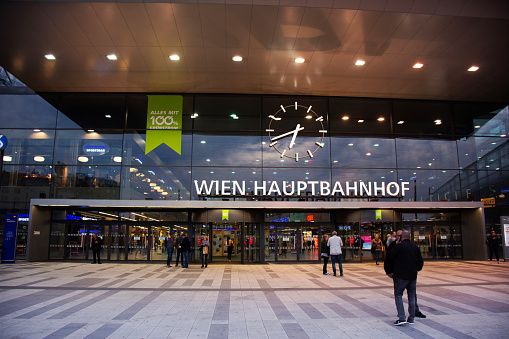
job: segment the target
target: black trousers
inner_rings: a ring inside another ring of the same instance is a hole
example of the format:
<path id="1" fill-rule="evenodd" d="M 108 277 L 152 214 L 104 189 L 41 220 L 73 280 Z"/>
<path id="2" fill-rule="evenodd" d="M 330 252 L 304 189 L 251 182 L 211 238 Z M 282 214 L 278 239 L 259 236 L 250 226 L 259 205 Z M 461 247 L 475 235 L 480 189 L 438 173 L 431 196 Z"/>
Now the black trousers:
<path id="1" fill-rule="evenodd" d="M 100 250 L 92 250 L 93 254 L 93 261 L 95 264 L 96 260 L 96 256 L 97 258 L 97 262 L 100 263 L 101 263 L 100 256 Z"/>
<path id="2" fill-rule="evenodd" d="M 489 254 L 490 262 L 492 259 L 494 253 L 497 260 L 498 261 L 499 261 L 499 257 L 498 248 L 490 246 L 489 249 L 490 253 Z"/>
<path id="3" fill-rule="evenodd" d="M 182 267 L 184 265 L 184 261 L 183 252 L 182 250 L 177 248 L 177 255 L 176 262 L 176 266 L 178 266 L 179 262 L 179 258 L 181 258 L 180 261 L 181 259 L 181 263 Z"/>
<path id="4" fill-rule="evenodd" d="M 327 272 L 327 266 L 329 259 L 329 257 L 323 257 L 324 264 L 323 265 L 323 274 L 326 274 Z"/>

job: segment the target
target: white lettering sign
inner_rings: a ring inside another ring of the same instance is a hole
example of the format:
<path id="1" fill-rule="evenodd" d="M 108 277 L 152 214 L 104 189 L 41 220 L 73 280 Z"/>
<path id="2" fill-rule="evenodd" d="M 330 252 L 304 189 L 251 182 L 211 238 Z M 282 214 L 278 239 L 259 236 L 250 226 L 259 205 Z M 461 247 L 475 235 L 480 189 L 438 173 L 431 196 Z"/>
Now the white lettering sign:
<path id="1" fill-rule="evenodd" d="M 309 191 L 314 196 L 333 196 L 337 195 L 344 196 L 366 197 L 387 196 L 405 196 L 406 191 L 409 191 L 409 182 L 391 182 L 387 184 L 384 182 L 342 182 L 337 181 L 333 183 L 322 181 L 255 181 L 253 191 L 254 195 L 261 196 L 281 196 L 304 195 Z M 215 180 L 210 181 L 204 180 L 200 181 L 194 180 L 195 191 L 199 195 L 214 195 L 221 196 L 238 195 L 242 196 L 246 195 L 246 181 L 224 180 L 223 181 Z"/>

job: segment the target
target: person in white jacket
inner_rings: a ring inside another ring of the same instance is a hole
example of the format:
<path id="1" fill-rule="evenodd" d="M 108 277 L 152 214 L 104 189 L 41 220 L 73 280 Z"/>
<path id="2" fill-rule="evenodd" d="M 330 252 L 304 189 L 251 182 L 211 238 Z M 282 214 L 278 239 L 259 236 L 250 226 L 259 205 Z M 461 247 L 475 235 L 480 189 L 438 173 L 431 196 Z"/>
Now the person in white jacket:
<path id="1" fill-rule="evenodd" d="M 333 231 L 333 236 L 329 239 L 327 244 L 330 248 L 330 253 L 334 275 L 335 277 L 336 275 L 336 268 L 335 264 L 337 260 L 338 263 L 340 272 L 340 276 L 343 276 L 342 259 L 342 255 L 341 257 L 342 252 L 341 248 L 343 245 L 342 239 L 341 238 L 337 236 L 337 231 Z"/>

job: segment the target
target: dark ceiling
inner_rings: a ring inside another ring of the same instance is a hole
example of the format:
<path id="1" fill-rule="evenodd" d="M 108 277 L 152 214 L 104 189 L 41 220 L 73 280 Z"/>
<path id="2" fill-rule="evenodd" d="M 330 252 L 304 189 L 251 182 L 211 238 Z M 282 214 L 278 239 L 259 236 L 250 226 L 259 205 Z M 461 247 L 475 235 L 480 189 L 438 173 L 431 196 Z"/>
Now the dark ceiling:
<path id="1" fill-rule="evenodd" d="M 3 1 L 0 5 L 0 64 L 36 92 L 109 92 L 228 93 L 306 95 L 509 102 L 509 1 L 505 0 L 282 0 L 204 0 L 140 2 L 40 1 Z M 113 62 L 105 57 L 115 53 L 119 59 Z M 231 61 L 236 54 L 244 57 L 242 62 Z M 44 54 L 55 54 L 56 60 L 46 60 Z M 168 58 L 177 53 L 181 59 L 175 62 Z M 417 61 L 425 65 L 419 69 L 411 68 Z M 475 72 L 466 71 L 473 64 L 480 68 Z M 293 61 L 299 56 L 306 61 L 300 65 Z M 365 60 L 365 66 L 355 66 L 356 60 Z"/>

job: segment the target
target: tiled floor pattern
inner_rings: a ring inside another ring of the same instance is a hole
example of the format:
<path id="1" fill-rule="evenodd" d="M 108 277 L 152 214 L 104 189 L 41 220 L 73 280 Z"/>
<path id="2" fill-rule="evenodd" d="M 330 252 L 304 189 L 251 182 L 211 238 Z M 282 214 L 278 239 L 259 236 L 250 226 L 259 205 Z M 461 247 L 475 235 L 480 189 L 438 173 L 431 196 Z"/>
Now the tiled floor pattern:
<path id="1" fill-rule="evenodd" d="M 21 263 L 0 266 L 0 338 L 247 338 L 505 338 L 509 337 L 509 263 L 491 264 L 481 262 L 443 261 L 426 263 L 418 279 L 418 303 L 428 319 L 416 319 L 415 325 L 395 326 L 396 314 L 391 280 L 385 276 L 382 266 L 371 264 L 344 264 L 345 277 L 322 276 L 320 264 L 218 265 L 211 264 L 206 270 L 192 265 L 188 269 L 168 268 L 163 265 L 105 263 L 101 266 L 87 263 Z"/>

